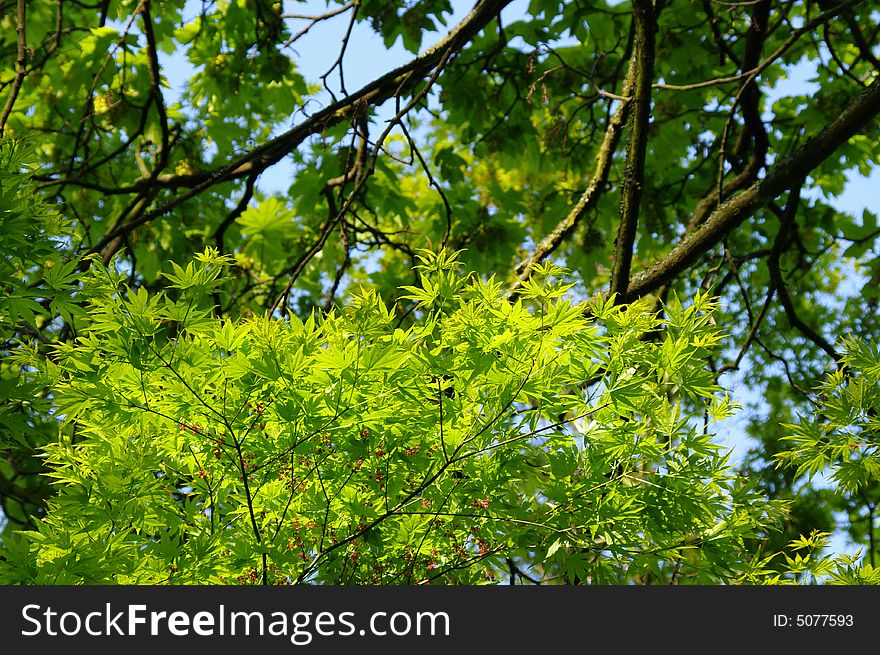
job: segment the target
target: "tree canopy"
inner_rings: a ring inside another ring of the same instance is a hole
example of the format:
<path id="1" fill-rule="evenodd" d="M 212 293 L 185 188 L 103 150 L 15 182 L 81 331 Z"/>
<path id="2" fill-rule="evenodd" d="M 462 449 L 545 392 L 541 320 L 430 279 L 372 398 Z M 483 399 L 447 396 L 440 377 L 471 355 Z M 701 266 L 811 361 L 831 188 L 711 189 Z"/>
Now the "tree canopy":
<path id="1" fill-rule="evenodd" d="M 7 583 L 481 584 L 485 583 L 738 584 L 879 583 L 875 531 L 880 489 L 879 195 L 857 211 L 837 201 L 851 175 L 871 176 L 880 158 L 880 4 L 867 0 L 710 0 L 552 1 L 479 0 L 466 12 L 449 0 L 328 0 L 325 5 L 268 0 L 0 1 L 0 331 L 0 503 L 4 519 L 0 581 Z M 403 47 L 409 59 L 355 89 L 345 75 L 361 54 L 349 45 L 354 31 L 371 33 L 388 49 Z M 741 412 L 743 386 L 763 401 L 744 416 L 754 446 L 737 462 L 714 435 L 719 422 Z M 310 53 L 301 44 L 330 25 L 342 26 L 333 61 L 316 79 L 302 72 Z M 861 547 L 855 556 L 826 551 L 833 533 Z M 808 86 L 788 79 L 807 70 Z"/>

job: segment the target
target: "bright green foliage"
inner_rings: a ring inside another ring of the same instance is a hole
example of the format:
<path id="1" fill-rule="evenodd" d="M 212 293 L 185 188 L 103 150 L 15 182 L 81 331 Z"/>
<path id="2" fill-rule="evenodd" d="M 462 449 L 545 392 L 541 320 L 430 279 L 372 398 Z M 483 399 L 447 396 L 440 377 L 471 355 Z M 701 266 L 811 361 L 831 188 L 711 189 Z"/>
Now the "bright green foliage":
<path id="1" fill-rule="evenodd" d="M 831 477 L 840 491 L 855 492 L 880 480 L 880 439 L 880 354 L 875 346 L 856 341 L 846 343 L 847 350 L 842 360 L 842 368 L 829 375 L 818 390 L 822 403 L 814 416 L 795 425 L 786 426 L 793 432 L 786 440 L 792 448 L 776 456 L 783 462 L 795 464 L 798 472 L 812 476 L 831 468 Z"/>
<path id="2" fill-rule="evenodd" d="M 875 0 L 712 1 L 408 0 L 116 0 L 77 2 L 3 2 L 0 17 L 0 198 L 0 568 L 3 581 L 342 582 L 563 582 L 858 583 L 875 581 L 878 475 L 876 455 L 880 267 L 877 193 L 842 202 L 850 178 L 874 174 L 880 161 L 880 4 Z M 756 444 L 732 469 L 723 440 L 743 449 L 747 434 Z M 835 558 L 844 535 L 864 551 L 860 557 Z"/>
<path id="3" fill-rule="evenodd" d="M 830 534 L 815 531 L 808 536 L 801 537 L 791 542 L 788 547 L 792 554 L 782 552 L 773 554 L 764 558 L 754 565 L 747 575 L 743 578 L 743 582 L 769 585 L 792 584 L 810 584 L 825 583 L 841 585 L 880 585 L 880 571 L 871 564 L 861 564 L 859 555 L 821 555 L 828 549 Z M 785 572 L 780 574 L 780 569 Z"/>
<path id="4" fill-rule="evenodd" d="M 850 521 L 849 533 L 856 543 L 867 543 L 866 560 L 873 566 L 879 551 L 871 529 L 877 510 L 877 493 L 880 488 L 880 389 L 880 355 L 876 346 L 857 340 L 851 340 L 845 343 L 846 350 L 840 369 L 830 374 L 817 390 L 822 403 L 811 416 L 802 417 L 798 423 L 785 426 L 789 433 L 783 440 L 786 449 L 776 455 L 779 464 L 796 470 L 798 474 L 811 478 L 817 475 L 827 476 L 836 491 L 838 507 L 847 514 Z"/>
<path id="5" fill-rule="evenodd" d="M 780 516 L 780 507 L 756 494 L 730 471 L 726 457 L 700 423 L 687 418 L 701 407 L 718 419 L 731 409 L 701 364 L 719 335 L 710 322 L 713 304 L 703 295 L 686 307 L 672 300 L 663 319 L 637 306 L 573 304 L 563 297 L 566 286 L 551 280 L 528 286 L 535 309 L 503 300 L 498 282 L 462 275 L 454 254 L 423 255 L 419 267 L 422 287 L 407 290 L 418 303 L 421 321 L 404 330 L 373 291 L 356 295 L 341 311 L 304 320 L 255 317 L 237 322 L 212 318 L 205 300 L 222 279 L 226 259 L 209 249 L 170 278 L 167 292 L 125 291 L 124 275 L 98 265 L 83 281 L 91 327 L 75 343 L 60 346 L 44 373 L 54 379 L 58 417 L 77 429 L 45 449 L 58 490 L 46 518 L 24 536 L 36 560 L 18 571 L 6 566 L 4 577 L 35 583 L 375 582 L 380 583 L 451 582 L 473 584 L 505 574 L 508 558 L 534 573 L 570 581 L 623 582 L 631 576 L 696 583 L 731 582 L 749 571 L 742 550 L 743 538 L 757 535 Z"/>
<path id="6" fill-rule="evenodd" d="M 78 277 L 75 264 L 61 260 L 60 247 L 69 234 L 69 228 L 55 210 L 34 193 L 29 177 L 33 163 L 33 154 L 21 141 L 0 141 L 0 292 L 0 449 L 5 455 L 0 461 L 0 507 L 12 527 L 19 527 L 28 523 L 30 515 L 40 512 L 48 489 L 47 481 L 36 474 L 43 470 L 42 462 L 33 458 L 33 449 L 57 435 L 57 424 L 48 417 L 52 404 L 45 398 L 45 383 L 32 369 L 20 365 L 39 348 L 32 341 L 34 334 L 44 334 L 47 340 L 59 332 L 59 327 L 51 321 L 56 315 L 69 322 L 82 313 L 73 299 L 73 287 Z"/>

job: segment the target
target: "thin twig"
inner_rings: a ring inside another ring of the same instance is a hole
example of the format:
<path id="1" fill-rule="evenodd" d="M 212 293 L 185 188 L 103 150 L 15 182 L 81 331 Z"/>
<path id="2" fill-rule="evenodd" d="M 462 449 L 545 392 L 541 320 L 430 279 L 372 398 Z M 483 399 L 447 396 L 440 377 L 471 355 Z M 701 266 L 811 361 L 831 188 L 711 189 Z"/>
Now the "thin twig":
<path id="1" fill-rule="evenodd" d="M 321 22 L 334 17 L 347 11 L 360 3 L 356 0 L 354 0 L 334 10 L 329 11 L 323 14 L 313 16 L 300 14 L 282 14 L 281 19 L 291 19 L 310 20 L 309 24 L 285 42 L 282 47 L 288 47 L 310 31 L 312 27 Z"/>

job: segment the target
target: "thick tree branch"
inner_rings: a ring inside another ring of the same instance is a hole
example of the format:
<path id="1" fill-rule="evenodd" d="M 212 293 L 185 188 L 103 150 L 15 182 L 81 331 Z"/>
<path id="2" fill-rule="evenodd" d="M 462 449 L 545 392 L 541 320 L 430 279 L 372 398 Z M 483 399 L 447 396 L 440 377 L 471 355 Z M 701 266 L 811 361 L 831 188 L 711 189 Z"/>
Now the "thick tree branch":
<path id="1" fill-rule="evenodd" d="M 150 0 L 145 0 L 141 10 L 144 34 L 147 42 L 146 49 L 149 64 L 148 68 L 150 80 L 151 94 L 157 110 L 162 141 L 159 145 L 153 170 L 150 177 L 154 180 L 167 165 L 169 157 L 170 139 L 170 132 L 164 98 L 161 88 L 162 82 L 156 42 L 152 24 L 153 20 L 150 11 Z"/>
<path id="2" fill-rule="evenodd" d="M 632 99 L 631 95 L 636 73 L 637 62 L 633 57 L 624 82 L 618 105 L 608 124 L 597 155 L 596 166 L 586 189 L 564 219 L 539 243 L 531 254 L 519 263 L 515 270 L 517 278 L 508 292 L 508 299 L 514 297 L 525 281 L 531 276 L 533 268 L 556 250 L 571 233 L 586 214 L 595 206 L 606 186 L 614 153 L 627 118 Z"/>
<path id="3" fill-rule="evenodd" d="M 473 9 L 447 36 L 424 53 L 402 66 L 378 78 L 351 95 L 331 104 L 287 132 L 259 146 L 224 166 L 196 174 L 180 175 L 158 175 L 155 180 L 143 178 L 126 190 L 137 193 L 145 188 L 188 188 L 189 190 L 156 209 L 118 227 L 107 234 L 89 252 L 100 252 L 117 238 L 169 211 L 185 200 L 198 195 L 211 186 L 223 182 L 259 174 L 282 159 L 301 144 L 305 139 L 343 121 L 351 120 L 367 105 L 377 105 L 395 96 L 410 90 L 433 71 L 443 58 L 459 51 L 513 0 L 480 0 Z M 69 178 L 65 183 L 76 183 Z"/>
<path id="4" fill-rule="evenodd" d="M 760 100 L 761 94 L 754 76 L 749 76 L 743 80 L 738 96 L 744 120 L 744 126 L 731 154 L 737 160 L 744 157 L 750 142 L 754 142 L 754 156 L 746 171 L 755 177 L 764 164 L 769 144 L 760 109 Z M 770 0 L 763 0 L 756 5 L 752 14 L 750 27 L 746 35 L 744 62 L 744 69 L 757 67 L 768 32 L 768 26 L 770 11 Z"/>
<path id="5" fill-rule="evenodd" d="M 634 33 L 635 38 L 633 60 L 635 70 L 633 107 L 629 122 L 630 129 L 625 162 L 620 204 L 620 220 L 611 272 L 610 292 L 619 296 L 625 295 L 629 282 L 632 259 L 644 182 L 644 170 L 651 105 L 651 89 L 654 65 L 656 20 L 651 0 L 634 0 L 633 7 Z"/>
<path id="6" fill-rule="evenodd" d="M 763 206 L 784 192 L 799 180 L 803 179 L 841 146 L 875 120 L 880 111 L 880 80 L 876 80 L 843 109 L 837 119 L 831 122 L 817 135 L 769 169 L 766 176 L 739 194 L 726 201 L 712 213 L 702 226 L 675 246 L 667 256 L 634 278 L 628 288 L 624 301 L 630 301 L 647 294 L 670 282 Z"/>
<path id="7" fill-rule="evenodd" d="M 705 218 L 711 210 L 719 205 L 723 199 L 753 183 L 765 164 L 769 143 L 760 110 L 760 93 L 755 76 L 744 72 L 741 85 L 733 103 L 721 139 L 716 188 L 702 199 L 688 222 L 686 234 L 692 232 Z M 760 0 L 755 7 L 747 34 L 744 52 L 743 71 L 757 70 L 766 36 L 770 9 L 770 0 Z M 744 124 L 731 153 L 727 152 L 726 146 L 730 128 L 737 105 L 741 106 Z M 724 184 L 725 164 L 729 161 L 738 174 L 729 184 Z M 744 167 L 742 161 L 753 141 L 754 147 L 749 163 Z"/>
<path id="8" fill-rule="evenodd" d="M 323 247 L 328 237 L 335 227 L 343 218 L 353 204 L 364 184 L 374 170 L 376 161 L 385 141 L 393 129 L 410 110 L 422 101 L 436 81 L 452 55 L 451 49 L 442 54 L 433 72 L 424 85 L 395 116 L 391 119 L 383 132 L 377 139 L 372 156 L 366 165 L 361 164 L 361 170 L 356 180 L 355 186 L 335 217 L 331 217 L 323 228 L 319 237 L 310 249 L 300 256 L 294 265 L 287 285 L 281 295 L 276 298 L 269 311 L 273 313 L 279 306 L 283 306 L 286 313 L 287 299 L 296 280 L 311 260 Z M 356 116 L 354 122 L 363 121 L 362 116 Z"/>

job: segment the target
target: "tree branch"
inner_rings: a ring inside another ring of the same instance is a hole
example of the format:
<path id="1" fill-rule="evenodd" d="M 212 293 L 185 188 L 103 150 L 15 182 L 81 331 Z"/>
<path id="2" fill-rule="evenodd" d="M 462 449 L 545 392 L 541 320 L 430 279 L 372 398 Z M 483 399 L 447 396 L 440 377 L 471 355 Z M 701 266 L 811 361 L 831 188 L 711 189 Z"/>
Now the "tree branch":
<path id="1" fill-rule="evenodd" d="M 614 153 L 628 115 L 637 64 L 633 57 L 623 85 L 619 103 L 607 126 L 602 143 L 597 154 L 596 166 L 588 184 L 578 201 L 561 222 L 539 243 L 531 254 L 519 263 L 515 270 L 517 278 L 508 292 L 507 299 L 513 298 L 526 280 L 530 278 L 534 266 L 542 261 L 556 250 L 571 233 L 582 219 L 596 204 L 605 189 Z"/>
<path id="2" fill-rule="evenodd" d="M 630 130 L 621 192 L 620 211 L 620 220 L 611 272 L 610 293 L 624 296 L 629 285 L 630 272 L 644 182 L 644 170 L 651 105 L 651 88 L 654 66 L 656 18 L 651 0 L 633 0 L 633 13 L 635 43 L 632 65 L 635 69 L 633 110 L 629 120 Z"/>
<path id="3" fill-rule="evenodd" d="M 766 59 L 754 68 L 748 69 L 729 77 L 721 77 L 701 82 L 684 85 L 678 85 L 663 83 L 657 83 L 653 85 L 654 88 L 677 91 L 687 91 L 700 89 L 721 84 L 736 82 L 745 79 L 754 79 L 765 69 L 787 52 L 801 36 L 810 32 L 818 26 L 833 18 L 848 8 L 863 0 L 847 0 L 829 8 L 812 20 L 792 32 L 790 36 Z M 756 0 L 753 4 L 760 4 L 762 0 Z"/>
<path id="4" fill-rule="evenodd" d="M 712 213 L 703 225 L 675 246 L 666 257 L 632 279 L 623 300 L 627 302 L 652 292 L 672 280 L 696 261 L 760 208 L 787 190 L 795 181 L 803 179 L 841 146 L 867 126 L 880 114 L 880 80 L 876 80 L 843 109 L 838 117 L 802 146 L 770 168 L 765 177 L 725 202 Z"/>
<path id="5" fill-rule="evenodd" d="M 378 105 L 395 96 L 410 90 L 433 71 L 442 59 L 464 47 L 476 34 L 497 17 L 498 13 L 513 0 L 480 0 L 466 17 L 444 38 L 424 53 L 402 66 L 381 76 L 347 97 L 332 103 L 297 126 L 225 165 L 195 174 L 177 175 L 158 175 L 155 180 L 142 178 L 126 190 L 137 193 L 145 188 L 189 188 L 189 191 L 131 222 L 124 224 L 107 234 L 89 252 L 98 252 L 118 237 L 167 212 L 184 200 L 193 197 L 215 184 L 260 173 L 277 163 L 309 137 L 343 121 L 351 120 L 367 105 Z M 76 183 L 69 178 L 66 183 Z"/>
<path id="6" fill-rule="evenodd" d="M 0 138 L 4 135 L 5 127 L 21 88 L 27 71 L 26 20 L 26 0 L 18 0 L 17 5 L 16 31 L 17 35 L 17 54 L 16 58 L 17 70 L 9 96 L 0 115 Z"/>
<path id="7" fill-rule="evenodd" d="M 383 144 L 393 129 L 409 111 L 419 103 L 427 94 L 452 56 L 453 51 L 451 49 L 442 54 L 433 72 L 424 85 L 393 118 L 389 120 L 386 128 L 377 139 L 373 154 L 366 166 L 362 168 L 356 180 L 355 186 L 335 217 L 328 220 L 319 237 L 310 249 L 305 252 L 295 263 L 287 285 L 282 293 L 276 299 L 270 308 L 270 315 L 283 303 L 286 311 L 286 302 L 294 283 L 309 262 L 323 247 L 328 237 L 335 227 L 344 217 L 354 202 L 359 192 L 373 171 Z M 362 120 L 362 116 L 357 116 L 352 120 L 356 123 Z"/>
<path id="8" fill-rule="evenodd" d="M 217 227 L 212 236 L 218 249 L 221 253 L 226 252 L 224 240 L 225 234 L 228 229 L 242 214 L 248 207 L 250 201 L 253 197 L 256 180 L 256 176 L 251 176 L 247 178 L 244 192 L 236 206 L 223 220 Z"/>
<path id="9" fill-rule="evenodd" d="M 781 255 L 787 248 L 797 209 L 800 200 L 801 181 L 792 188 L 785 208 L 780 219 L 781 223 L 768 262 L 768 266 L 771 280 L 790 324 L 799 331 L 809 340 L 832 357 L 838 366 L 842 365 L 841 356 L 825 338 L 810 326 L 803 321 L 797 313 L 781 273 L 780 262 Z"/>
<path id="10" fill-rule="evenodd" d="M 169 159 L 170 133 L 164 98 L 161 88 L 161 76 L 156 43 L 150 10 L 150 0 L 144 0 L 141 11 L 144 34 L 146 38 L 146 50 L 148 57 L 151 94 L 157 110 L 162 141 L 158 149 L 153 170 L 150 177 L 155 178 L 167 165 Z"/>

